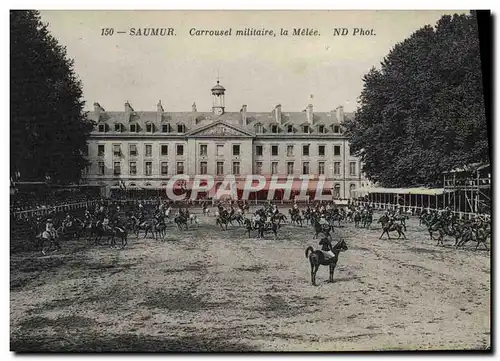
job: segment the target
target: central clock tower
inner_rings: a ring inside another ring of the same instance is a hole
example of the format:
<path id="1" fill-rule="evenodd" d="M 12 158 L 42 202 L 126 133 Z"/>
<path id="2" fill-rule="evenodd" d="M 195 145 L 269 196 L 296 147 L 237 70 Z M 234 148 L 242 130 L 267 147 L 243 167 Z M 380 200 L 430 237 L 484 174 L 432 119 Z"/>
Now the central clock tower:
<path id="1" fill-rule="evenodd" d="M 223 114 L 224 113 L 225 105 L 225 89 L 221 84 L 220 86 L 219 80 L 217 80 L 217 84 L 211 89 L 212 97 L 212 110 L 215 115 L 219 116 Z"/>

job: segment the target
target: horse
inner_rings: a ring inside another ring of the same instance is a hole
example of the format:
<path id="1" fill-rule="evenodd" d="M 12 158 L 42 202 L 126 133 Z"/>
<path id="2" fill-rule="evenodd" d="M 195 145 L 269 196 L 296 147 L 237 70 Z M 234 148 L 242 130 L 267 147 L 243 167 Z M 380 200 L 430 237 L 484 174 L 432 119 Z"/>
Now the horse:
<path id="1" fill-rule="evenodd" d="M 124 249 L 127 244 L 127 239 L 128 233 L 126 229 L 122 227 L 116 226 L 113 228 L 114 234 L 114 236 L 117 236 L 122 242 L 121 248 Z M 116 244 L 115 239 L 113 236 L 111 239 L 111 245 L 113 248 Z"/>
<path id="2" fill-rule="evenodd" d="M 305 251 L 305 255 L 309 260 L 311 267 L 311 282 L 313 286 L 316 286 L 316 274 L 318 270 L 320 265 L 329 266 L 329 282 L 333 283 L 334 270 L 337 264 L 340 252 L 347 251 L 348 249 L 347 245 L 344 239 L 341 239 L 336 245 L 331 248 L 331 250 L 334 254 L 334 258 L 327 258 L 322 250 L 314 250 L 313 246 L 308 246 Z"/>
<path id="3" fill-rule="evenodd" d="M 229 217 L 225 217 L 224 215 L 218 215 L 216 219 L 216 225 L 219 225 L 223 230 L 227 230 L 228 225 L 230 222 L 230 221 Z"/>
<path id="4" fill-rule="evenodd" d="M 258 232 L 258 234 L 257 238 L 264 238 L 264 233 L 267 231 L 271 231 L 274 235 L 274 239 L 277 239 L 277 233 L 280 227 L 281 226 L 277 223 L 271 218 L 271 221 L 265 221 L 262 219 L 258 222 L 256 222 L 256 228 Z"/>
<path id="5" fill-rule="evenodd" d="M 313 239 L 316 239 L 320 233 L 324 234 L 325 236 L 330 238 L 331 240 L 332 238 L 332 234 L 330 233 L 334 231 L 334 230 L 333 226 L 328 224 L 320 224 L 318 220 L 314 217 L 311 221 L 313 225 L 315 232 Z"/>
<path id="6" fill-rule="evenodd" d="M 299 226 L 302 227 L 303 218 L 302 220 L 302 218 L 299 210 L 295 210 L 289 209 L 288 212 L 290 216 L 291 222 L 293 224 L 301 225 Z"/>
<path id="7" fill-rule="evenodd" d="M 281 224 L 281 222 L 285 223 L 287 220 L 287 216 L 282 213 L 278 213 L 276 214 L 275 215 L 271 217 L 279 222 L 277 223 L 280 224 Z"/>
<path id="8" fill-rule="evenodd" d="M 184 225 L 185 230 L 188 230 L 188 219 L 186 216 L 179 214 L 174 219 L 174 221 L 178 227 L 179 230 L 182 230 L 182 227 L 180 226 Z"/>
<path id="9" fill-rule="evenodd" d="M 378 223 L 382 223 L 382 228 L 383 232 L 379 238 L 380 240 L 384 234 L 387 234 L 389 240 L 390 238 L 391 240 L 389 232 L 394 232 L 394 231 L 398 232 L 398 240 L 402 235 L 405 240 L 407 238 L 406 237 L 402 229 L 402 225 L 395 222 L 394 221 L 384 220 L 384 216 L 383 216 L 379 219 Z"/>

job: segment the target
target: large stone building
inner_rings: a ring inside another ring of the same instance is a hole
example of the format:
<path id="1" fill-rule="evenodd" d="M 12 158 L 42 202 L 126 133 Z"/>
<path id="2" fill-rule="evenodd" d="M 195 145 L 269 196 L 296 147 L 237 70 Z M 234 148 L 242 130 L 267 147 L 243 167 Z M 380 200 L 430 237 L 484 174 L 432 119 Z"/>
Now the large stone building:
<path id="1" fill-rule="evenodd" d="M 352 198 L 357 190 L 368 182 L 363 176 L 359 159 L 350 154 L 348 142 L 342 133 L 342 121 L 354 115 L 344 112 L 341 106 L 330 112 L 315 112 L 311 103 L 301 112 L 288 112 L 279 105 L 269 112 L 252 112 L 243 104 L 239 112 L 230 112 L 225 109 L 225 88 L 218 82 L 211 90 L 213 107 L 211 112 L 199 112 L 194 104 L 189 112 L 170 112 L 164 109 L 160 101 L 157 105 L 157 111 L 135 111 L 129 102 L 125 103 L 125 111 L 107 111 L 96 102 L 90 116 L 97 123 L 89 141 L 87 155 L 91 165 L 84 172 L 84 182 L 93 185 L 106 185 L 117 187 L 155 189 L 165 187 L 169 179 L 175 174 L 211 174 L 217 179 L 229 174 L 234 174 L 236 178 L 251 174 L 260 174 L 268 178 L 274 175 L 285 178 L 290 175 L 298 177 L 303 174 L 314 176 L 324 175 L 335 198 Z"/>

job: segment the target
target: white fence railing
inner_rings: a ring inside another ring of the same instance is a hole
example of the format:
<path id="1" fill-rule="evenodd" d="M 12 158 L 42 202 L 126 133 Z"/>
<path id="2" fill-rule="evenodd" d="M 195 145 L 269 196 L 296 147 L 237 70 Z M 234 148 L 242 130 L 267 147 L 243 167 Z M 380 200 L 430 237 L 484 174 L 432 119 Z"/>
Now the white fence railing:
<path id="1" fill-rule="evenodd" d="M 14 219 L 26 219 L 38 216 L 45 216 L 51 214 L 55 212 L 56 213 L 79 209 L 83 208 L 87 206 L 93 207 L 100 201 L 95 200 L 87 201 L 75 203 L 65 204 L 51 207 L 36 209 L 28 210 L 13 212 Z"/>
<path id="2" fill-rule="evenodd" d="M 372 202 L 361 201 L 357 201 L 356 204 L 370 205 L 376 209 L 386 210 L 393 209 L 398 205 L 394 204 L 391 204 Z M 456 211 L 450 211 L 453 213 L 457 214 L 460 219 L 470 219 L 474 218 L 479 215 L 489 217 L 491 216 L 488 214 L 482 214 L 466 212 Z M 403 206 L 399 205 L 399 207 L 403 209 L 404 212 L 413 211 L 413 213 L 422 210 L 421 206 L 411 206 L 405 205 Z M 423 207 L 427 212 L 434 211 L 441 211 L 444 209 L 438 209 L 430 207 Z"/>

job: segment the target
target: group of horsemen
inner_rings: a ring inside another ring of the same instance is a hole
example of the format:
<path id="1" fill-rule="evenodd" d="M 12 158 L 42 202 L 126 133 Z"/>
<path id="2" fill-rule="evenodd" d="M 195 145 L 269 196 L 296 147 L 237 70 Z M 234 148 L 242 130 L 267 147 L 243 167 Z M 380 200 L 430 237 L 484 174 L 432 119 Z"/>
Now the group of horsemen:
<path id="1" fill-rule="evenodd" d="M 67 213 L 57 230 L 51 216 L 46 220 L 42 237 L 46 239 L 56 239 L 59 233 L 74 229 L 77 224 L 82 228 L 86 228 L 93 223 L 96 227 L 100 227 L 104 232 L 111 231 L 115 227 L 127 228 L 132 221 L 134 227 L 146 222 L 147 212 L 141 201 L 129 212 L 125 221 L 119 219 L 122 208 L 120 203 L 103 203 L 94 209 L 86 208 L 83 221 Z M 295 201 L 289 212 L 292 223 L 300 221 L 316 222 L 325 227 L 332 226 L 334 220 L 340 221 L 345 219 L 356 222 L 371 219 L 374 209 L 369 205 L 360 205 L 350 204 L 346 206 L 338 206 L 331 202 L 317 202 L 312 205 L 308 204 L 306 210 L 301 210 Z M 267 227 L 275 223 L 279 224 L 287 217 L 280 212 L 276 203 L 269 201 L 264 207 L 255 212 L 251 220 L 252 227 L 256 228 L 260 226 Z M 448 207 L 444 210 L 428 212 L 424 209 L 420 210 L 420 222 L 429 227 L 445 224 L 456 224 L 460 222 L 452 211 Z M 247 201 L 232 201 L 230 202 L 220 202 L 217 206 L 219 217 L 228 220 L 239 219 L 243 221 L 243 215 L 250 208 Z M 408 217 L 405 213 L 403 207 L 395 206 L 387 210 L 382 214 L 383 223 L 389 224 L 399 222 L 406 228 L 405 221 Z M 158 202 L 153 209 L 152 220 L 155 224 L 162 224 L 169 217 L 172 207 L 169 202 Z M 469 221 L 463 220 L 461 224 L 477 227 L 485 227 L 489 220 L 479 216 Z M 190 218 L 189 203 L 178 209 L 177 217 L 181 218 L 185 223 Z M 208 201 L 201 204 L 203 214 L 209 214 Z M 326 238 L 321 240 L 320 244 L 327 242 Z M 323 244 L 323 249 L 328 246 Z"/>

